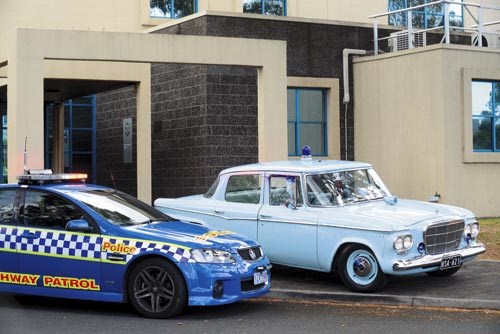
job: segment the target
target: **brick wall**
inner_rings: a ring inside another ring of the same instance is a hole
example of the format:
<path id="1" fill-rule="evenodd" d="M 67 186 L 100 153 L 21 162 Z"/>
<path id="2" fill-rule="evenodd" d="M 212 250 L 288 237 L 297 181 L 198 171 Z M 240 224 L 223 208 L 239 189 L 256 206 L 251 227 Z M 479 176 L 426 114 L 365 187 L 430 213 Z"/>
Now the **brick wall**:
<path id="1" fill-rule="evenodd" d="M 137 189 L 136 132 L 136 94 L 133 86 L 104 93 L 98 94 L 96 98 L 97 111 L 96 112 L 96 169 L 96 183 L 107 186 L 113 187 L 135 196 L 137 195 Z M 123 163 L 123 119 L 131 117 L 133 120 L 133 163 Z"/>
<path id="2" fill-rule="evenodd" d="M 257 161 L 257 111 L 256 80 L 255 69 L 227 66 L 185 65 L 177 64 L 158 64 L 152 66 L 152 128 L 153 136 L 152 153 L 153 199 L 160 197 L 174 197 L 205 192 L 213 181 L 219 171 L 227 167 Z"/>

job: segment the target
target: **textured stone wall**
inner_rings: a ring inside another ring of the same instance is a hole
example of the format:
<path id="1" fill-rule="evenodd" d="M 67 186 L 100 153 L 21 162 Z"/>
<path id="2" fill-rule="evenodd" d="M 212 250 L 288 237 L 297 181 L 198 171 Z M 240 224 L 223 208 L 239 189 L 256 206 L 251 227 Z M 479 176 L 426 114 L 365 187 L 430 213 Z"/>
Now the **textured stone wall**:
<path id="1" fill-rule="evenodd" d="M 98 94 L 96 98 L 97 109 L 96 112 L 96 172 L 97 184 L 113 187 L 135 196 L 137 195 L 137 167 L 136 154 L 137 150 L 136 146 L 136 94 L 133 86 L 104 93 Z M 133 120 L 133 163 L 123 163 L 123 119 L 131 117 Z"/>
<path id="2" fill-rule="evenodd" d="M 153 136 L 152 153 L 153 200 L 159 197 L 174 197 L 205 192 L 213 181 L 219 171 L 230 166 L 257 161 L 257 119 L 256 70 L 240 67 L 170 64 L 158 64 L 152 66 L 152 129 Z"/>

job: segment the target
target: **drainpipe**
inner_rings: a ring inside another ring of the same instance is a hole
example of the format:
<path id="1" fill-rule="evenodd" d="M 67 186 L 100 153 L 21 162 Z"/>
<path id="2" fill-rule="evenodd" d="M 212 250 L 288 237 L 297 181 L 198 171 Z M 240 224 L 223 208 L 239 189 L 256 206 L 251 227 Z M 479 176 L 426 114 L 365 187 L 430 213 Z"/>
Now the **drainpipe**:
<path id="1" fill-rule="evenodd" d="M 349 86 L 349 55 L 366 55 L 366 50 L 354 49 L 343 49 L 343 81 L 344 95 L 343 102 L 345 107 L 344 116 L 344 123 L 345 133 L 344 137 L 345 143 L 345 160 L 347 160 L 347 149 L 348 145 L 347 134 L 347 115 L 348 105 L 350 101 Z"/>

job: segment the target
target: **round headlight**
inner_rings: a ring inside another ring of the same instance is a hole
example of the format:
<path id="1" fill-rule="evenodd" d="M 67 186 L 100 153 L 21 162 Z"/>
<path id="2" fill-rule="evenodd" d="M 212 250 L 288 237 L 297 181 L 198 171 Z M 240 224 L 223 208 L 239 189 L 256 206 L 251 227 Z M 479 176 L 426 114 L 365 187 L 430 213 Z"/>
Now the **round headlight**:
<path id="1" fill-rule="evenodd" d="M 465 225 L 464 230 L 464 235 L 472 234 L 471 233 L 471 226 L 472 225 L 469 224 Z"/>
<path id="2" fill-rule="evenodd" d="M 402 237 L 397 237 L 395 241 L 394 240 L 394 245 L 393 245 L 396 250 L 398 250 L 398 251 L 403 249 L 403 244 L 404 242 Z"/>
<path id="3" fill-rule="evenodd" d="M 412 246 L 413 242 L 412 237 L 411 235 L 408 235 L 404 237 L 403 242 L 403 247 L 406 249 L 410 249 Z"/>
<path id="4" fill-rule="evenodd" d="M 478 223 L 474 223 L 470 225 L 471 233 L 472 236 L 475 237 L 479 234 L 480 228 Z"/>

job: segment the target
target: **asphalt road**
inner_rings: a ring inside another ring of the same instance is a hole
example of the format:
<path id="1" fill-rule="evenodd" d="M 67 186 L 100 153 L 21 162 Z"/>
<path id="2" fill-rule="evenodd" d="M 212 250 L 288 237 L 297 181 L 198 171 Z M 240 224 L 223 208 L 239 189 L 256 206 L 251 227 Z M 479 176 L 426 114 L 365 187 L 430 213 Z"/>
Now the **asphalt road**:
<path id="1" fill-rule="evenodd" d="M 272 290 L 270 295 L 274 297 L 343 302 L 355 303 L 353 302 L 393 305 L 418 306 L 445 307 L 477 309 L 478 308 L 500 310 L 500 261 L 475 260 L 470 262 L 466 262 L 458 272 L 449 277 L 431 277 L 425 274 L 406 276 L 392 276 L 383 290 L 373 294 L 359 293 L 354 293 L 348 290 L 339 279 L 329 274 L 285 267 L 274 266 L 272 270 Z"/>
<path id="2" fill-rule="evenodd" d="M 447 278 L 429 277 L 425 275 L 392 278 L 380 293 L 372 294 L 353 293 L 346 289 L 339 280 L 327 274 L 278 266 L 273 267 L 272 292 L 264 297 L 221 307 L 189 308 L 181 315 L 173 319 L 161 320 L 146 319 L 139 316 L 126 304 L 104 303 L 0 294 L 0 334 L 7 333 L 121 333 L 254 333 L 258 334 L 289 333 L 368 333 L 372 334 L 405 333 L 500 333 L 500 261 L 474 261 L 466 264 L 457 274 Z"/>
<path id="3" fill-rule="evenodd" d="M 142 318 L 134 313 L 127 305 L 119 304 L 71 301 L 37 297 L 23 297 L 0 294 L 0 333 L 52 333 L 121 333 L 243 333 L 267 334 L 282 333 L 384 333 L 451 333 L 455 334 L 486 333 L 500 333 L 500 311 L 475 311 L 438 308 L 434 309 L 394 306 L 345 305 L 326 302 L 313 302 L 264 298 L 234 304 L 221 307 L 189 308 L 181 315 L 174 319 L 156 320 Z"/>

